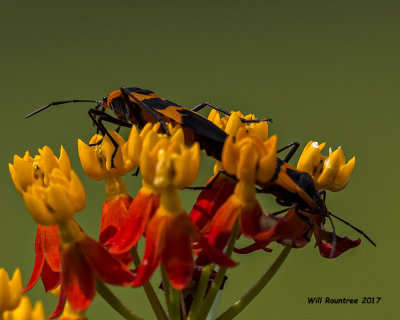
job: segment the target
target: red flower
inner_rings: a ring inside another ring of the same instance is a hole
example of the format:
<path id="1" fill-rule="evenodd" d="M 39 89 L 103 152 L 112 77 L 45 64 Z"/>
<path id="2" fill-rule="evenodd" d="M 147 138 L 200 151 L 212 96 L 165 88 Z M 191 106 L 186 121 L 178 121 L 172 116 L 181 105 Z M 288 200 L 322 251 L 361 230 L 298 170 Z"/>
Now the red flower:
<path id="1" fill-rule="evenodd" d="M 116 240 L 114 240 L 120 236 L 123 229 L 129 222 L 130 212 L 129 214 L 128 209 L 133 199 L 127 194 L 122 194 L 118 197 L 116 197 L 111 200 L 107 200 L 103 203 L 100 226 L 99 243 L 101 244 L 110 251 L 113 247 Z M 131 265 L 132 259 L 130 253 L 126 252 L 127 253 L 118 254 L 118 258 L 122 261 L 127 265 Z"/>
<path id="2" fill-rule="evenodd" d="M 160 263 L 162 263 L 170 280 L 172 286 L 177 289 L 182 289 L 187 287 L 191 281 L 194 268 L 192 246 L 192 241 L 197 241 L 205 254 L 213 261 L 218 264 L 225 267 L 232 267 L 237 264 L 227 256 L 215 248 L 209 245 L 207 241 L 199 232 L 196 227 L 187 215 L 183 212 L 179 214 L 171 214 L 165 211 L 160 208 L 154 216 L 149 222 L 146 232 L 146 245 L 143 259 L 141 265 L 138 269 L 138 273 L 133 285 L 139 286 L 147 282 Z"/>
<path id="3" fill-rule="evenodd" d="M 119 231 L 109 242 L 111 245 L 110 252 L 116 254 L 127 252 L 134 246 L 135 246 L 146 229 L 148 222 L 154 214 L 159 206 L 160 195 L 157 193 L 149 192 L 144 188 L 142 188 L 136 197 L 131 203 L 127 214 L 127 218 Z"/>
<path id="4" fill-rule="evenodd" d="M 210 178 L 206 185 L 206 189 L 203 189 L 200 193 L 189 215 L 192 220 L 203 234 L 203 232 L 208 232 L 209 228 L 209 224 L 212 219 L 217 211 L 222 205 L 232 194 L 235 188 L 236 182 L 222 173 L 217 176 Z"/>
<path id="5" fill-rule="evenodd" d="M 263 231 L 259 222 L 262 214 L 262 210 L 258 202 L 256 201 L 249 203 L 243 203 L 235 194 L 228 198 L 228 199 L 218 210 L 211 221 L 208 239 L 210 244 L 221 250 L 225 247 L 229 240 L 236 221 L 238 221 L 241 233 L 248 237 L 252 238 Z M 200 252 L 196 263 L 200 265 L 206 265 L 211 261 L 205 256 L 203 252 Z"/>
<path id="6" fill-rule="evenodd" d="M 60 249 L 61 267 L 61 280 L 62 286 L 59 300 L 62 306 L 67 298 L 73 310 L 78 311 L 88 308 L 95 294 L 95 290 L 96 286 L 95 282 L 96 278 L 111 284 L 126 286 L 131 284 L 134 280 L 134 276 L 130 270 L 118 259 L 107 251 L 103 246 L 85 234 L 74 220 L 71 219 L 64 222 L 59 225 L 62 238 Z"/>
<path id="7" fill-rule="evenodd" d="M 37 232 L 35 240 L 35 262 L 31 277 L 27 285 L 23 290 L 23 292 L 29 291 L 36 283 L 41 276 L 41 278 L 46 292 L 55 289 L 60 283 L 60 261 L 59 252 L 60 240 L 57 225 L 46 226 L 38 225 L 37 228 Z"/>
<path id="8" fill-rule="evenodd" d="M 297 248 L 304 247 L 310 240 L 313 232 L 322 257 L 331 258 L 331 250 L 333 246 L 333 233 L 329 232 L 324 229 L 324 220 L 322 216 L 307 213 L 299 210 L 296 214 L 295 209 L 291 209 L 283 218 L 278 218 L 271 215 L 265 218 L 268 230 L 260 234 L 255 237 L 255 243 L 244 248 L 234 250 L 238 253 L 249 253 L 259 249 L 270 251 L 267 247 L 270 243 L 274 241 Z M 336 247 L 332 257 L 333 258 L 338 256 L 349 249 L 357 247 L 360 243 L 362 239 L 352 240 L 346 237 L 342 237 L 336 236 Z M 305 222 L 307 218 L 309 223 Z"/>

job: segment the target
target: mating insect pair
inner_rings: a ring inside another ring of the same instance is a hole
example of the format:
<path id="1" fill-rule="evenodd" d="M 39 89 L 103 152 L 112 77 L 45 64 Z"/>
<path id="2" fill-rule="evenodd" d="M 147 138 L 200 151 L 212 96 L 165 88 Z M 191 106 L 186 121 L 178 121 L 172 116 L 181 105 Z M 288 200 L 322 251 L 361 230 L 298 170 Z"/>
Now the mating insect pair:
<path id="1" fill-rule="evenodd" d="M 30 117 L 52 106 L 70 103 L 90 102 L 97 105 L 88 111 L 90 117 L 103 136 L 107 135 L 115 148 L 112 159 L 116 153 L 118 145 L 104 126 L 104 122 L 110 123 L 124 127 L 130 127 L 134 125 L 142 129 L 147 122 L 155 123 L 159 122 L 164 133 L 170 134 L 167 123 L 181 126 L 184 132 L 186 145 L 190 145 L 197 141 L 202 149 L 210 156 L 220 161 L 223 147 L 228 135 L 213 123 L 196 112 L 205 107 L 210 107 L 222 113 L 229 115 L 230 113 L 207 102 L 202 103 L 191 109 L 186 108 L 160 97 L 155 92 L 134 87 L 128 88 L 122 86 L 119 90 L 115 90 L 101 100 L 77 99 L 53 102 L 25 116 Z M 314 182 L 309 174 L 298 170 L 287 163 L 297 150 L 299 143 L 294 143 L 279 150 L 278 153 L 290 148 L 286 157 L 282 160 L 278 158 L 275 173 L 272 179 L 266 183 L 258 183 L 258 192 L 273 194 L 279 204 L 291 208 L 295 208 L 298 215 L 308 223 L 312 223 L 301 211 L 329 218 L 333 229 L 334 227 L 331 216 L 336 218 L 345 223 L 361 234 L 374 245 L 375 244 L 364 232 L 329 212 L 325 204 L 324 197 L 317 191 Z M 335 250 L 336 244 L 336 233 L 333 234 L 332 255 Z M 244 122 L 269 121 L 271 119 L 257 120 L 250 120 L 240 119 Z M 111 110 L 115 116 L 108 114 L 107 109 Z"/>

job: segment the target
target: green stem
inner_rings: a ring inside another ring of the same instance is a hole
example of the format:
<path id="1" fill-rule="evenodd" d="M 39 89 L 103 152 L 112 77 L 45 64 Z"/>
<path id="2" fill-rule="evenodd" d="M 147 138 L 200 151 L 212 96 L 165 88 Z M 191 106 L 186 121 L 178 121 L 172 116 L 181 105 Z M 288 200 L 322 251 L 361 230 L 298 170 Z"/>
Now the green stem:
<path id="1" fill-rule="evenodd" d="M 167 304 L 169 315 L 169 319 L 172 320 L 179 320 L 181 319 L 180 315 L 180 300 L 179 291 L 173 288 L 170 284 L 168 277 L 164 268 L 161 264 L 160 267 L 162 278 L 163 288 L 165 295 L 165 299 Z"/>
<path id="2" fill-rule="evenodd" d="M 201 307 L 195 317 L 196 320 L 205 320 L 207 317 L 212 307 L 218 292 L 220 288 L 226 273 L 227 269 L 226 267 L 220 267 L 213 282 L 207 295 L 203 302 Z M 238 221 L 236 221 L 225 253 L 230 257 L 232 253 L 233 249 L 239 233 L 239 226 Z"/>
<path id="3" fill-rule="evenodd" d="M 104 300 L 116 311 L 123 317 L 128 320 L 142 320 L 144 319 L 140 317 L 135 314 L 124 305 L 112 292 L 104 283 L 99 280 L 97 280 L 97 285 L 96 289 L 97 291 Z"/>
<path id="4" fill-rule="evenodd" d="M 143 286 L 144 289 L 148 299 L 155 314 L 158 320 L 168 320 L 168 318 L 163 307 L 162 306 L 150 282 L 151 281 L 147 281 Z M 140 259 L 136 247 L 131 248 L 131 254 L 135 267 L 138 267 L 140 264 Z"/>
<path id="5" fill-rule="evenodd" d="M 168 314 L 171 315 L 171 311 L 170 292 L 170 286 L 168 278 L 166 273 L 165 270 L 161 264 L 160 267 L 162 279 L 163 288 L 165 299 L 167 306 L 168 310 Z"/>
<path id="6" fill-rule="evenodd" d="M 219 316 L 216 320 L 228 320 L 232 319 L 244 309 L 262 290 L 268 283 L 276 273 L 279 269 L 282 264 L 285 260 L 291 250 L 291 247 L 286 246 L 271 266 L 249 291 L 246 293 L 236 302 L 229 308 Z"/>
<path id="7" fill-rule="evenodd" d="M 202 269 L 201 275 L 195 292 L 193 296 L 193 301 L 189 312 L 188 319 L 193 319 L 194 315 L 198 313 L 198 309 L 201 307 L 207 288 L 210 276 L 211 273 L 214 267 L 214 264 L 210 264 L 212 265 L 207 266 Z"/>
<path id="8" fill-rule="evenodd" d="M 170 286 L 170 297 L 171 309 L 170 320 L 180 320 L 181 318 L 181 312 L 180 295 L 180 291 Z"/>

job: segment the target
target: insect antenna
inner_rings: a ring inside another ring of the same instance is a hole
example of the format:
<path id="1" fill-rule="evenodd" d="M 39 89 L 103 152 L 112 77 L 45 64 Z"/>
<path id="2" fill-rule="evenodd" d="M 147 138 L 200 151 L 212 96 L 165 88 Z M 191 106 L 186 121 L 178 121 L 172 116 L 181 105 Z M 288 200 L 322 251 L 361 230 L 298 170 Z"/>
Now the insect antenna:
<path id="1" fill-rule="evenodd" d="M 70 103 L 74 103 L 89 102 L 96 103 L 99 105 L 95 107 L 97 108 L 103 104 L 103 101 L 94 100 L 80 99 L 75 99 L 71 100 L 61 101 L 52 102 L 32 112 L 25 116 L 25 118 L 28 118 L 52 106 L 53 106 Z"/>
<path id="2" fill-rule="evenodd" d="M 360 234 L 364 236 L 372 245 L 376 246 L 376 244 L 368 235 L 358 228 L 354 226 L 350 223 L 343 219 L 335 215 L 330 212 L 328 214 L 333 217 L 344 223 Z"/>

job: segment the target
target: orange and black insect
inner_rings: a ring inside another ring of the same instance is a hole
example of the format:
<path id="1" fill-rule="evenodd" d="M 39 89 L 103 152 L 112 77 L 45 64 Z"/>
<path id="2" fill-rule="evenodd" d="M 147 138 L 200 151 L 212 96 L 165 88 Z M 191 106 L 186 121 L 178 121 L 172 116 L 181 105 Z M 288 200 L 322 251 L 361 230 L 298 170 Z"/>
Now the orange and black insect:
<path id="1" fill-rule="evenodd" d="M 200 144 L 200 148 L 204 149 L 208 155 L 220 159 L 221 151 L 225 140 L 227 136 L 226 133 L 204 117 L 196 112 L 207 106 L 229 115 L 230 113 L 207 102 L 198 105 L 192 109 L 188 109 L 168 100 L 162 98 L 152 91 L 133 87 L 129 88 L 121 87 L 120 89 L 112 92 L 101 100 L 81 100 L 77 99 L 53 102 L 27 115 L 26 118 L 30 117 L 50 107 L 67 103 L 90 102 L 98 104 L 95 108 L 88 109 L 89 115 L 101 133 L 108 136 L 116 148 L 115 153 L 119 145 L 110 136 L 103 123 L 107 122 L 115 124 L 119 126 L 129 127 L 133 124 L 141 128 L 148 122 L 154 123 L 160 122 L 162 130 L 169 135 L 169 130 L 166 124 L 168 121 L 174 125 L 178 124 L 183 128 L 187 145 L 191 145 L 196 141 Z M 109 108 L 115 115 L 114 117 L 104 111 Z M 250 122 L 243 119 L 242 121 Z"/>

